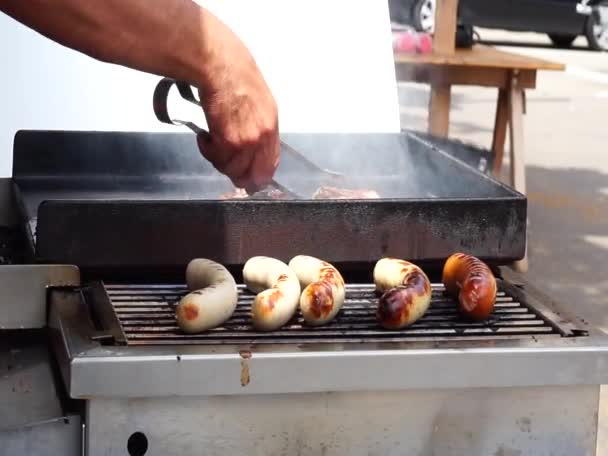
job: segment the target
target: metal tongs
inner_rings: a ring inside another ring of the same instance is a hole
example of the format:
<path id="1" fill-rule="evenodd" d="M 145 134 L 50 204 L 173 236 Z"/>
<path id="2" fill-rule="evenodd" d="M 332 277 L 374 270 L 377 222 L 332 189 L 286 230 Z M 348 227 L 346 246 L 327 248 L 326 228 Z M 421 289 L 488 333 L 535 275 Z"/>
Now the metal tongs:
<path id="1" fill-rule="evenodd" d="M 201 103 L 195 96 L 191 87 L 188 83 L 168 78 L 164 78 L 159 81 L 154 91 L 153 100 L 153 107 L 157 119 L 164 123 L 175 125 L 184 126 L 188 128 L 196 134 L 205 133 L 209 134 L 207 130 L 190 121 L 173 118 L 169 115 L 168 108 L 168 96 L 173 84 L 177 87 L 179 93 L 183 99 L 200 107 Z M 294 157 L 310 171 L 333 177 L 343 177 L 342 173 L 340 173 L 322 168 L 311 161 L 296 149 L 282 141 L 280 143 L 282 152 L 286 152 Z M 301 198 L 298 194 L 279 182 L 275 178 L 271 182 L 270 186 L 289 195 L 293 198 Z"/>

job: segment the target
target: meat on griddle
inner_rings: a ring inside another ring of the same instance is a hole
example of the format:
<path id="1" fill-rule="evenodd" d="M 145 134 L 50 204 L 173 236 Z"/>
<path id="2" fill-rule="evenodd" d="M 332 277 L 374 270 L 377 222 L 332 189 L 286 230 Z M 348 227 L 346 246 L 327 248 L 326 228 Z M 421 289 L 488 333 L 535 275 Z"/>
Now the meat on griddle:
<path id="1" fill-rule="evenodd" d="M 379 199 L 380 195 L 376 191 L 367 189 L 350 189 L 327 186 L 321 186 L 316 191 L 311 198 L 316 200 L 325 199 Z"/>
<path id="2" fill-rule="evenodd" d="M 291 199 L 290 195 L 278 189 L 272 187 L 268 187 L 255 193 L 250 195 L 243 189 L 236 189 L 233 191 L 221 194 L 219 198 L 223 200 L 239 199 L 243 199 L 251 197 L 253 199 L 260 199 L 283 200 Z"/>
<path id="3" fill-rule="evenodd" d="M 232 191 L 224 193 L 219 196 L 219 199 L 224 200 L 239 199 L 243 199 L 248 197 L 249 196 L 245 189 L 237 188 L 236 188 Z"/>
<path id="4" fill-rule="evenodd" d="M 272 187 L 267 187 L 267 188 L 259 191 L 252 195 L 253 198 L 260 198 L 276 200 L 285 200 L 292 199 L 290 195 L 276 188 Z"/>
<path id="5" fill-rule="evenodd" d="M 380 195 L 376 191 L 367 189 L 350 189 L 327 186 L 320 186 L 311 197 L 315 200 L 332 199 L 379 199 Z M 219 198 L 223 200 L 240 199 L 250 198 L 255 199 L 286 200 L 293 199 L 290 195 L 280 190 L 273 187 L 268 187 L 250 195 L 243 189 L 236 189 L 233 191 L 221 194 Z"/>

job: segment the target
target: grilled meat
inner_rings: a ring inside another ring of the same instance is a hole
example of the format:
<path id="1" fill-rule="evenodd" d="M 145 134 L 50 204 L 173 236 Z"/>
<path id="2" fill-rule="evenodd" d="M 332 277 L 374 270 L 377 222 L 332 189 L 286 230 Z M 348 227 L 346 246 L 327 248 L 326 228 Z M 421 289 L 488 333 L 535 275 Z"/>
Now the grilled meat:
<path id="1" fill-rule="evenodd" d="M 365 189 L 350 189 L 327 186 L 320 186 L 311 198 L 316 200 L 323 199 L 377 199 L 381 197 L 376 191 Z"/>

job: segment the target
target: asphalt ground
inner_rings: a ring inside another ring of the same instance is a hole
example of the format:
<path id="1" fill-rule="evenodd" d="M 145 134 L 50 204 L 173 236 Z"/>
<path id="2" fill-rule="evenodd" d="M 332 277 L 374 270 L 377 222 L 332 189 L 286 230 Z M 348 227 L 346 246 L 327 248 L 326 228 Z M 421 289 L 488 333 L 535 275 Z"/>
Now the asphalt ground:
<path id="1" fill-rule="evenodd" d="M 545 35 L 487 30 L 478 30 L 483 42 L 507 51 L 534 56 L 567 64 L 564 72 L 539 72 L 536 89 L 527 92 L 527 110 L 524 122 L 524 138 L 529 208 L 529 278 L 553 297 L 570 308 L 577 314 L 608 332 L 608 54 L 587 50 L 585 38 L 577 39 L 572 50 L 554 49 Z M 488 149 L 491 143 L 497 93 L 495 89 L 475 87 L 453 87 L 450 136 Z M 426 130 L 429 89 L 423 85 L 399 83 L 402 128 Z M 608 454 L 608 394 L 603 394 L 600 422 L 599 454 Z"/>

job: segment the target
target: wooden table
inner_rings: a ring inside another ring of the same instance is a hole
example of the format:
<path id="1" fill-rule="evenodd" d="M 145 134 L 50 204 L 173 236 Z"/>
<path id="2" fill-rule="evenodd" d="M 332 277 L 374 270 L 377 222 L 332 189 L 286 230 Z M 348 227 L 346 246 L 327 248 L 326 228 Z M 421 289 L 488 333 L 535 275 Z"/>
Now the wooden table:
<path id="1" fill-rule="evenodd" d="M 498 88 L 494 131 L 491 149 L 494 155 L 493 173 L 497 178 L 500 174 L 503 161 L 507 127 L 510 126 L 510 183 L 519 193 L 526 194 L 526 188 L 523 133 L 523 116 L 525 112 L 525 89 L 535 89 L 537 70 L 563 71 L 566 67 L 561 64 L 501 51 L 490 47 L 477 45 L 470 49 L 459 49 L 455 47 L 459 0 L 436 0 L 435 32 L 433 38 L 433 53 L 420 55 L 395 53 L 396 72 L 398 80 L 426 83 L 431 84 L 431 94 L 429 108 L 429 132 L 439 136 L 447 137 L 449 130 L 449 117 L 452 85 L 474 85 Z M 528 269 L 527 253 L 524 258 L 513 265 L 516 270 L 524 272 Z"/>
<path id="2" fill-rule="evenodd" d="M 511 185 L 521 193 L 526 193 L 523 135 L 523 116 L 525 112 L 525 90 L 536 88 L 537 70 L 546 70 L 561 71 L 565 68 L 562 64 L 501 51 L 491 47 L 476 44 L 472 49 L 456 49 L 452 52 L 444 52 L 435 51 L 429 54 L 395 54 L 397 80 L 431 84 L 431 95 L 429 109 L 429 133 L 446 138 L 449 132 L 449 122 L 451 85 L 473 85 L 498 88 L 497 103 L 493 138 L 491 149 L 494 155 L 493 173 L 498 177 L 502 166 L 507 129 L 510 124 Z"/>

